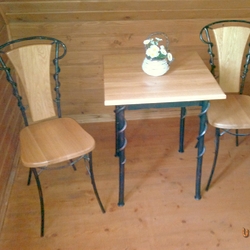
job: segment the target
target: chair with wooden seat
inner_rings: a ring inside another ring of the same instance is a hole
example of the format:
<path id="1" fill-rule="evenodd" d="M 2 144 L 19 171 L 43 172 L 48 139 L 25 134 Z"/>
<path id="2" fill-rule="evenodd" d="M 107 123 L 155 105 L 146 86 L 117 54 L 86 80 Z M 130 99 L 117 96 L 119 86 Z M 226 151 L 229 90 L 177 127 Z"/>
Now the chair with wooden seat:
<path id="1" fill-rule="evenodd" d="M 243 94 L 244 86 L 250 61 L 250 22 L 242 20 L 222 20 L 207 25 L 201 29 L 200 34 L 201 41 L 208 45 L 208 52 L 210 56 L 209 62 L 211 66 L 211 72 L 218 80 L 218 82 L 223 90 L 227 95 L 226 100 L 215 100 L 211 101 L 207 114 L 208 123 L 214 127 L 215 127 L 215 153 L 211 173 L 206 188 L 207 191 L 210 186 L 215 169 L 219 151 L 220 137 L 226 133 L 236 136 L 236 144 L 238 147 L 238 136 L 244 136 L 249 134 L 243 132 L 246 129 L 250 129 L 250 96 Z M 218 70 L 216 64 L 218 61 Z"/>
<path id="2" fill-rule="evenodd" d="M 34 176 L 37 184 L 40 199 L 41 215 L 41 236 L 44 236 L 44 224 L 45 218 L 43 194 L 39 178 L 39 174 L 41 170 L 53 168 L 60 168 L 64 166 L 72 166 L 76 171 L 75 164 L 80 158 L 85 160 L 87 169 L 90 176 L 94 192 L 103 213 L 105 212 L 96 187 L 92 164 L 92 152 L 95 147 L 95 141 L 92 136 L 85 131 L 76 121 L 70 118 L 62 118 L 60 103 L 60 86 L 59 75 L 60 71 L 59 62 L 65 55 L 67 50 L 65 44 L 57 39 L 39 36 L 40 37 L 29 37 L 8 42 L 0 46 L 1 55 L 0 60 L 1 65 L 0 69 L 5 71 L 7 80 L 11 83 L 13 89 L 13 93 L 16 98 L 23 117 L 25 126 L 20 133 L 20 147 L 22 164 L 29 169 L 28 185 L 30 183 L 32 172 Z M 10 73 L 13 66 L 15 75 Z M 52 82 L 54 82 L 54 92 L 52 89 Z M 28 107 L 25 106 L 24 101 L 27 101 Z M 50 73 L 51 69 L 53 69 L 54 73 Z"/>

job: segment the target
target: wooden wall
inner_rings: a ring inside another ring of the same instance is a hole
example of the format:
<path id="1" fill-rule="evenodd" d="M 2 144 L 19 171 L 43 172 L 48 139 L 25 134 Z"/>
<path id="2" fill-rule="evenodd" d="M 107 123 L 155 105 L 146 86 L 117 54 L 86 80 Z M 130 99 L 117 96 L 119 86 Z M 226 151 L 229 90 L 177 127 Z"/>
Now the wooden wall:
<path id="1" fill-rule="evenodd" d="M 203 59 L 207 59 L 206 49 L 199 39 L 198 35 L 202 26 L 215 20 L 227 18 L 236 18 L 249 19 L 250 13 L 249 5 L 246 0 L 208 0 L 179 0 L 149 1 L 137 0 L 131 1 L 117 0 L 95 1 L 91 0 L 79 1 L 71 1 L 49 0 L 39 1 L 3 0 L 0 4 L 4 18 L 9 26 L 11 39 L 34 35 L 43 35 L 56 37 L 66 43 L 68 50 L 68 54 L 63 60 L 61 80 L 62 86 L 63 114 L 73 116 L 81 122 L 88 122 L 109 121 L 113 119 L 113 107 L 105 107 L 104 105 L 102 57 L 106 54 L 117 53 L 140 52 L 144 51 L 142 42 L 151 32 L 158 31 L 166 32 L 170 40 L 170 48 L 173 53 L 178 50 L 197 50 Z M 172 116 L 178 115 L 175 110 L 147 111 L 129 111 L 127 118 L 132 119 L 151 117 Z"/>
<path id="2" fill-rule="evenodd" d="M 216 20 L 237 18 L 250 20 L 250 6 L 248 0 L 155 0 L 148 1 L 140 0 L 129 1 L 119 0 L 102 0 L 98 1 L 88 0 L 78 1 L 44 0 L 40 1 L 0 0 L 0 43 L 4 43 L 9 39 L 14 39 L 29 36 L 40 35 L 56 37 L 66 43 L 68 50 L 67 56 L 63 59 L 61 79 L 62 87 L 62 103 L 63 115 L 71 116 L 82 122 L 89 122 L 110 121 L 114 119 L 113 107 L 105 107 L 103 96 L 103 72 L 102 59 L 104 54 L 136 52 L 144 52 L 142 41 L 153 31 L 164 31 L 170 39 L 170 48 L 173 54 L 178 50 L 196 50 L 207 63 L 207 55 L 205 46 L 200 42 L 198 34 L 203 25 Z M 9 86 L 2 75 L 0 75 L 0 129 L 1 133 L 0 148 L 0 205 L 0 221 L 7 203 L 5 194 L 14 172 L 16 151 L 18 146 L 18 136 L 21 120 Z M 127 119 L 136 119 L 175 116 L 179 114 L 179 110 L 174 109 L 154 110 L 131 111 L 127 113 Z"/>
<path id="3" fill-rule="evenodd" d="M 21 122 L 21 118 L 14 98 L 12 95 L 12 90 L 10 84 L 5 80 L 5 76 L 1 70 L 0 73 L 0 232 L 4 216 L 5 211 L 7 207 L 8 197 L 15 172 L 15 166 L 17 165 L 18 157 L 18 136 L 20 128 Z M 8 40 L 8 36 L 7 27 L 4 22 L 4 21 L 0 15 L 0 43 L 2 44 Z"/>

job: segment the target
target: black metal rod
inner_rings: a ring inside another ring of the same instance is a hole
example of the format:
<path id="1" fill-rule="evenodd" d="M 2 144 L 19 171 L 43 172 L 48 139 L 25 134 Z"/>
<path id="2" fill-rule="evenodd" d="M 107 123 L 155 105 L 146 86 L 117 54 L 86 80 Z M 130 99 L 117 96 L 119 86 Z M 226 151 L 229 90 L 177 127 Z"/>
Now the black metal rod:
<path id="1" fill-rule="evenodd" d="M 31 168 L 32 173 L 33 172 L 37 185 L 39 196 L 40 201 L 41 215 L 41 232 L 40 234 L 42 238 L 44 235 L 44 224 L 45 218 L 44 203 L 42 190 L 38 174 L 36 169 L 35 168 Z"/>
<path id="2" fill-rule="evenodd" d="M 182 152 L 180 153 L 184 152 L 184 141 L 185 125 L 185 121 L 186 111 L 186 107 L 181 107 L 180 122 L 180 130 L 179 134 L 180 132 L 179 139 L 179 152 Z"/>
<path id="3" fill-rule="evenodd" d="M 201 184 L 202 166 L 203 156 L 205 152 L 204 141 L 204 137 L 207 130 L 207 118 L 206 114 L 209 107 L 209 102 L 207 101 L 202 101 L 201 104 L 201 112 L 199 115 L 200 121 L 200 125 L 199 134 L 197 138 L 198 139 L 198 143 L 197 148 L 198 146 L 197 159 L 196 179 L 195 190 L 195 199 L 201 199 Z"/>
<path id="4" fill-rule="evenodd" d="M 125 130 L 127 125 L 126 123 L 125 116 L 125 112 L 126 106 L 116 106 L 115 108 L 115 112 L 116 132 L 116 154 L 119 158 L 119 193 L 118 206 L 122 206 L 125 204 L 124 201 L 124 186 L 125 174 L 125 164 L 126 160 L 125 153 L 125 149 L 127 142 L 125 135 Z"/>
<path id="5" fill-rule="evenodd" d="M 206 191 L 208 191 L 212 180 L 216 165 L 218 156 L 220 141 L 220 137 L 221 135 L 220 130 L 221 129 L 217 128 L 215 130 L 215 148 L 214 159 L 211 171 L 208 182 L 206 187 Z"/>
<path id="6" fill-rule="evenodd" d="M 89 171 L 91 180 L 91 184 L 92 184 L 95 195 L 97 199 L 99 205 L 103 213 L 105 213 L 105 210 L 102 203 L 98 193 L 95 181 L 93 170 L 92 154 L 92 152 L 91 152 L 87 155 L 89 155 L 89 161 L 88 159 L 89 167 Z"/>

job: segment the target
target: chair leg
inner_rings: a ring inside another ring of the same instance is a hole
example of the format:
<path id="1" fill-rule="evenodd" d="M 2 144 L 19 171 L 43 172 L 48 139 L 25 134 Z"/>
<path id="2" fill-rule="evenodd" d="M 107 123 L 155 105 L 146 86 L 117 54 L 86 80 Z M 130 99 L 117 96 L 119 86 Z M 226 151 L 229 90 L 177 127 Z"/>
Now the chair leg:
<path id="1" fill-rule="evenodd" d="M 179 134 L 180 132 L 179 143 L 179 152 L 184 152 L 184 140 L 185 124 L 186 108 L 187 107 L 181 107 L 180 122 L 180 129 Z"/>
<path id="2" fill-rule="evenodd" d="M 72 165 L 73 170 L 76 171 L 77 170 L 75 166 L 76 165 L 71 163 L 73 163 L 73 160 L 70 160 L 70 162 Z"/>
<path id="3" fill-rule="evenodd" d="M 238 136 L 239 138 L 238 133 L 238 129 L 236 129 L 236 146 L 240 145 L 239 144 L 239 139 Z"/>
<path id="4" fill-rule="evenodd" d="M 215 130 L 215 152 L 213 164 L 210 175 L 206 188 L 206 190 L 207 192 L 210 186 L 215 169 L 218 156 L 219 147 L 220 139 L 220 130 L 221 129 L 217 128 Z"/>
<path id="5" fill-rule="evenodd" d="M 89 155 L 88 164 L 89 162 L 89 173 L 91 180 L 91 181 L 93 188 L 94 192 L 100 207 L 103 213 L 105 213 L 105 210 L 102 203 L 98 193 L 97 188 L 95 182 L 95 180 L 93 170 L 92 156 L 92 152 L 90 152 Z"/>
<path id="6" fill-rule="evenodd" d="M 44 203 L 42 190 L 38 174 L 36 169 L 35 168 L 31 168 L 33 169 L 30 169 L 32 173 L 33 172 L 37 185 L 40 200 L 41 214 L 41 234 L 40 234 L 42 238 L 44 235 L 44 213 L 45 215 L 44 207 Z"/>
<path id="7" fill-rule="evenodd" d="M 29 170 L 28 178 L 27 185 L 29 186 L 31 182 L 31 180 L 32 172 L 30 168 Z"/>

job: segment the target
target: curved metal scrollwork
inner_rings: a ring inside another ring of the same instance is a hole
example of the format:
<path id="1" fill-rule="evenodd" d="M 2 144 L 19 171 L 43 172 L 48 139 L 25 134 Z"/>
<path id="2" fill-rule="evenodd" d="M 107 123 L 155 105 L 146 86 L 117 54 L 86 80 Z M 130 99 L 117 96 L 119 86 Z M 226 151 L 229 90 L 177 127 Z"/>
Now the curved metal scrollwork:
<path id="1" fill-rule="evenodd" d="M 8 67 L 6 65 L 1 56 L 0 57 L 0 62 L 2 66 L 1 68 L 0 66 L 0 70 L 4 70 L 6 74 L 6 78 L 9 83 L 11 84 L 12 88 L 12 92 L 14 96 L 15 96 L 17 100 L 17 104 L 21 112 L 24 122 L 25 126 L 28 126 L 28 120 L 26 114 L 26 109 L 24 105 L 23 104 L 22 100 L 22 96 L 20 96 L 18 89 L 17 84 L 13 79 L 11 75 L 11 69 Z M 4 53 L 2 52 L 0 51 L 0 53 Z"/>
<path id="2" fill-rule="evenodd" d="M 125 132 L 127 125 L 127 124 L 124 113 L 126 106 L 117 106 L 114 112 L 115 112 L 116 118 L 116 156 L 119 156 L 119 153 L 124 150 L 127 144 L 127 140 L 125 136 Z"/>
<path id="3" fill-rule="evenodd" d="M 199 114 L 200 122 L 200 127 L 199 134 L 197 138 L 198 140 L 198 145 L 197 143 L 198 148 L 197 159 L 196 180 L 196 186 L 195 199 L 200 199 L 201 197 L 200 190 L 201 180 L 202 168 L 202 164 L 203 156 L 205 152 L 204 141 L 204 136 L 207 130 L 207 118 L 206 114 L 210 105 L 208 101 L 202 101 L 201 106 L 201 113 Z"/>
<path id="4" fill-rule="evenodd" d="M 59 60 L 63 58 L 66 54 L 67 52 L 67 48 L 65 44 L 61 41 L 57 39 L 49 37 L 41 36 L 30 36 L 32 37 L 27 37 L 10 41 L 4 44 L 0 45 L 0 53 L 4 54 L 10 49 L 6 49 L 7 46 L 8 48 L 12 49 L 8 46 L 16 44 L 20 42 L 20 45 L 16 46 L 18 47 L 23 46 L 26 44 L 23 42 L 39 40 L 43 41 L 47 41 L 54 45 L 55 45 L 55 56 L 53 60 L 55 70 L 54 74 L 55 86 L 54 90 L 55 92 L 55 97 L 54 102 L 56 103 L 57 109 L 57 113 L 58 117 L 61 117 L 60 96 L 60 90 L 59 92 L 60 87 L 59 74 L 60 73 Z M 4 70 L 6 74 L 6 78 L 11 85 L 13 89 L 13 94 L 16 98 L 18 103 L 18 107 L 20 108 L 23 118 L 25 125 L 28 126 L 28 121 L 26 113 L 26 109 L 22 101 L 22 97 L 19 93 L 17 86 L 17 83 L 16 83 L 11 75 L 11 70 L 6 64 L 4 60 L 0 54 L 0 64 L 3 66 L 1 68 L 0 66 L 0 70 Z M 30 44 L 29 42 L 25 45 Z"/>
<path id="5" fill-rule="evenodd" d="M 119 156 L 119 198 L 118 205 L 123 207 L 124 203 L 124 189 L 125 173 L 124 166 L 126 161 L 125 152 L 125 148 L 127 144 L 127 141 L 125 135 L 125 130 L 127 126 L 127 122 L 126 121 L 124 111 L 125 113 L 126 106 L 116 106 L 115 110 L 116 124 L 116 149 L 115 156 Z"/>
<path id="6" fill-rule="evenodd" d="M 186 107 L 181 107 L 180 122 L 180 129 L 179 134 L 180 132 L 179 143 L 179 152 L 183 153 L 184 151 L 184 134 L 185 122 L 186 112 L 187 114 L 186 110 Z"/>
<path id="7" fill-rule="evenodd" d="M 199 113 L 199 118 L 202 119 L 206 120 L 202 123 L 200 124 L 204 124 L 204 127 L 200 127 L 200 129 L 199 134 L 197 138 L 198 142 L 200 141 L 198 140 L 204 139 L 204 137 L 206 133 L 208 127 L 207 122 L 207 118 L 206 114 L 210 106 L 210 103 L 208 102 L 204 102 L 204 105 L 202 106 L 202 110 L 200 114 Z M 198 158 L 203 156 L 205 152 L 205 148 L 203 145 L 203 148 L 197 151 L 199 152 L 197 158 L 198 156 Z"/>

